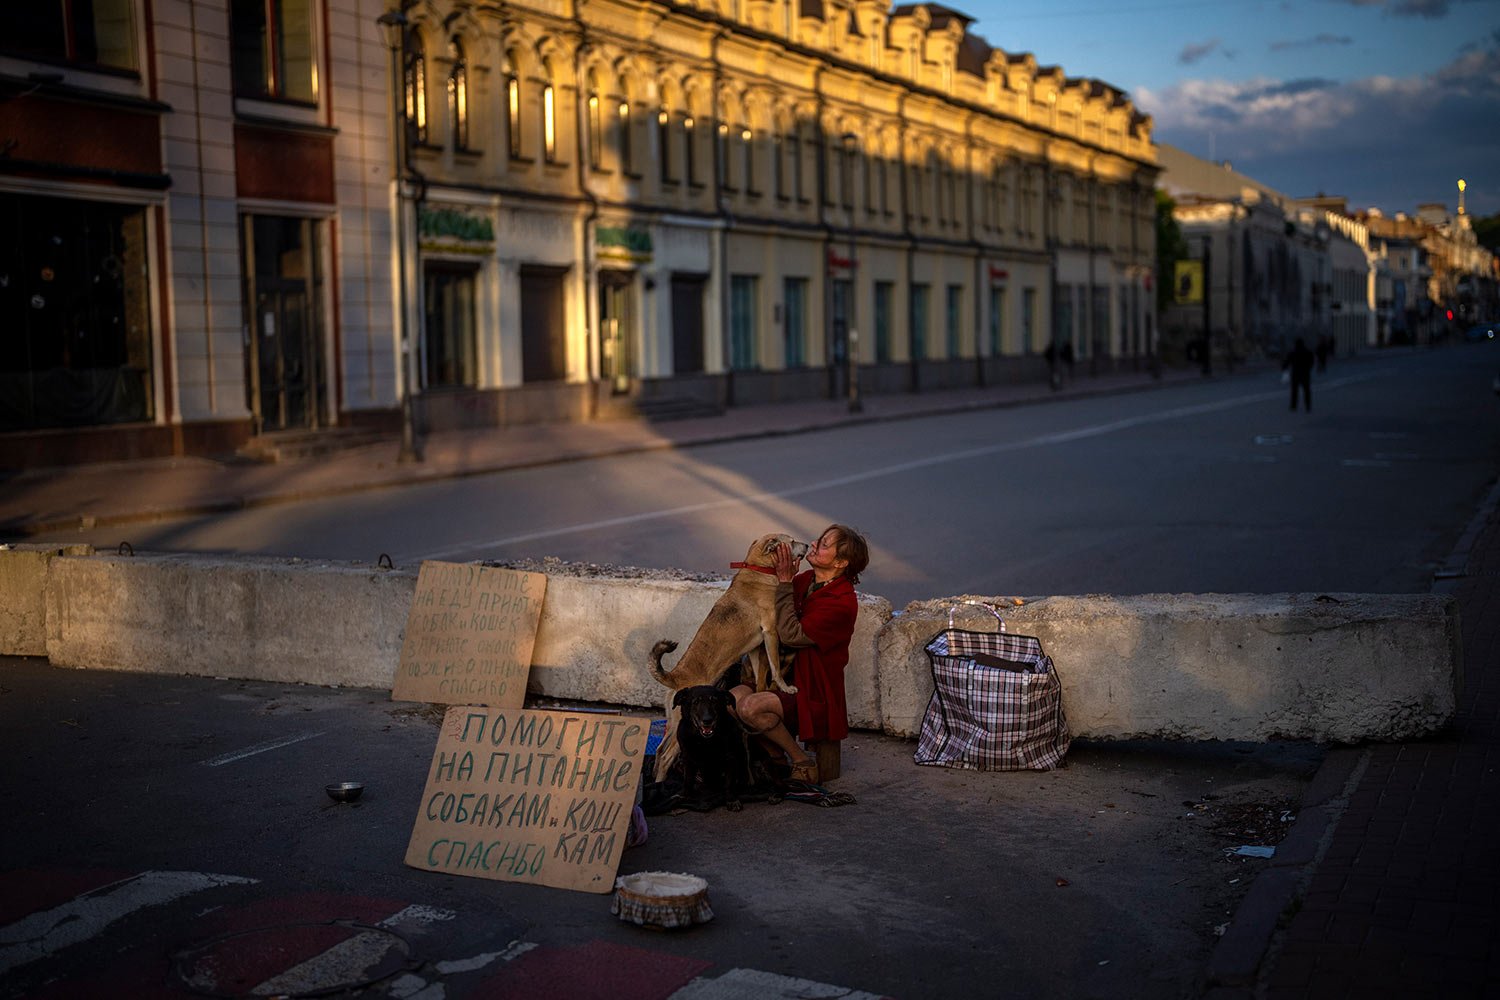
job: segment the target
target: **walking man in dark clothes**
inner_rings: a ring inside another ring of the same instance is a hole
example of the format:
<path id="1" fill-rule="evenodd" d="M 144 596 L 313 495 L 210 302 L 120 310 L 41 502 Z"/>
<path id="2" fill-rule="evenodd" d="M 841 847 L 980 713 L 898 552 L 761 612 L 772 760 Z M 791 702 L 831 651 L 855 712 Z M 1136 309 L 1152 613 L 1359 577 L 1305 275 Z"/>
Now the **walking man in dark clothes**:
<path id="1" fill-rule="evenodd" d="M 1305 410 L 1311 412 L 1311 376 L 1315 360 L 1314 354 L 1306 345 L 1303 339 L 1299 337 L 1295 342 L 1293 349 L 1285 356 L 1282 369 L 1290 372 L 1290 409 L 1296 411 L 1297 401 L 1299 387 L 1302 392 Z"/>

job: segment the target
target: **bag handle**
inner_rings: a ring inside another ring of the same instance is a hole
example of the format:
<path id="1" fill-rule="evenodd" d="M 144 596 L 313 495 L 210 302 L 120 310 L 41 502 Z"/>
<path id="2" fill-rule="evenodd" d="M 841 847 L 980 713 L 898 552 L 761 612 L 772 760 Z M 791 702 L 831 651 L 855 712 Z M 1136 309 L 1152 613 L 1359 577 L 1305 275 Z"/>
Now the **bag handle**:
<path id="1" fill-rule="evenodd" d="M 948 606 L 948 628 L 952 629 L 954 625 L 954 611 L 961 605 L 969 605 L 979 607 L 989 611 L 994 615 L 997 621 L 997 632 L 1005 633 L 1005 624 L 998 608 L 988 602 L 967 599 Z"/>

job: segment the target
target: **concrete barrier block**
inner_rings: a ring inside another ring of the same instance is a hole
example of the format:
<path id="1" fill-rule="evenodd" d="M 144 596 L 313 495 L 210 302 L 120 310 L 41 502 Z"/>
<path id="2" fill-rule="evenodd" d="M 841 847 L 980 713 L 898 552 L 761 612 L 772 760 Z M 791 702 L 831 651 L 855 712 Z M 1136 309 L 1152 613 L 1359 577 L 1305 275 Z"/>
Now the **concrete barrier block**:
<path id="1" fill-rule="evenodd" d="M 653 645 L 660 639 L 676 640 L 679 649 L 663 658 L 669 671 L 725 589 L 728 581 L 712 582 L 550 574 L 535 646 L 528 690 L 547 697 L 644 707 L 660 707 L 668 692 L 648 671 L 648 656 Z M 861 728 L 878 728 L 879 712 L 875 662 L 876 638 L 892 613 L 888 600 L 860 594 L 860 610 L 845 679 L 851 725 Z"/>
<path id="2" fill-rule="evenodd" d="M 366 565 L 291 559 L 146 554 L 55 561 L 47 586 L 47 655 L 56 666 L 248 678 L 390 689 L 399 659 L 401 639 L 416 580 L 414 571 L 376 569 Z"/>
<path id="3" fill-rule="evenodd" d="M 23 656 L 46 656 L 46 578 L 52 561 L 59 558 L 91 555 L 94 550 L 90 545 L 46 545 L 32 542 L 0 546 L 0 655 Z"/>
<path id="4" fill-rule="evenodd" d="M 1050 597 L 1003 609 L 1009 631 L 1038 636 L 1063 681 L 1065 709 L 1073 735 L 1096 738 L 1155 738 L 1209 740 L 1303 739 L 1323 742 L 1412 739 L 1436 732 L 1452 720 L 1461 673 L 1458 611 L 1453 598 L 1436 595 L 1169 595 Z M 884 730 L 892 735 L 917 736 L 932 690 L 930 663 L 923 647 L 946 623 L 951 598 L 910 604 L 884 631 L 879 640 L 880 690 Z M 955 619 L 966 628 L 993 629 L 993 617 L 966 607 Z"/>

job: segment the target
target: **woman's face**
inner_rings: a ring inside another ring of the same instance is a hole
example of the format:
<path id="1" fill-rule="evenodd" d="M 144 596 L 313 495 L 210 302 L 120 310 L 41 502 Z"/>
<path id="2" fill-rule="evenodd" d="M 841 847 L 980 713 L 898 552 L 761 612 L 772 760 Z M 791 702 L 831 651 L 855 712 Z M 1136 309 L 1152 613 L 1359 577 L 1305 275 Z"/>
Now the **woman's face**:
<path id="1" fill-rule="evenodd" d="M 806 558 L 807 564 L 816 570 L 839 572 L 847 565 L 847 560 L 840 558 L 837 551 L 837 545 L 840 539 L 839 532 L 830 528 L 819 538 L 808 551 Z"/>

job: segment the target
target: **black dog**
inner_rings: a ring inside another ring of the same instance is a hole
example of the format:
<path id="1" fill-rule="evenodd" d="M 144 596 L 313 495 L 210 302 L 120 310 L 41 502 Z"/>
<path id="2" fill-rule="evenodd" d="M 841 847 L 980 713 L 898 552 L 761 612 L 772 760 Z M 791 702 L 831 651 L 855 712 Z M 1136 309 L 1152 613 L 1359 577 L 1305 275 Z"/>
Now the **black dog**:
<path id="1" fill-rule="evenodd" d="M 731 711 L 733 697 L 729 692 L 714 686 L 700 685 L 683 688 L 674 693 L 673 705 L 681 709 L 681 717 L 677 729 L 677 738 L 683 770 L 683 796 L 688 797 L 701 796 L 705 801 L 722 788 L 723 802 L 731 812 L 742 809 L 741 793 L 749 778 L 747 745 L 744 731 Z"/>

